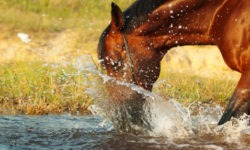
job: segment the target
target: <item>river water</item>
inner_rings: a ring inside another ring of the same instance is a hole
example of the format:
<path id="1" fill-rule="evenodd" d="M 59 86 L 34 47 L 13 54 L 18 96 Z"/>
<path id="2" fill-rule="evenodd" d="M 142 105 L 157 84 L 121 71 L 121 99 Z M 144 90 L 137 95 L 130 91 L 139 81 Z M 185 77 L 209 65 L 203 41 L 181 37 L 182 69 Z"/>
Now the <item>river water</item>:
<path id="1" fill-rule="evenodd" d="M 0 116 L 0 150 L 9 149 L 63 149 L 97 149 L 95 150 L 104 149 L 135 149 L 139 150 L 152 149 L 160 150 L 165 149 L 214 149 L 218 150 L 225 149 L 249 149 L 250 145 L 248 144 L 250 136 L 250 129 L 244 131 L 245 136 L 241 134 L 240 138 L 234 141 L 235 137 L 226 137 L 230 135 L 219 135 L 215 133 L 206 134 L 206 133 L 194 136 L 194 135 L 187 137 L 177 137 L 173 139 L 165 136 L 154 135 L 148 136 L 142 136 L 144 135 L 137 136 L 129 134 L 116 134 L 111 123 L 107 122 L 102 118 L 94 115 L 82 116 L 74 116 L 66 114 L 64 115 L 30 116 Z M 238 136 L 235 134 L 230 136 Z"/>
<path id="2" fill-rule="evenodd" d="M 9 149 L 90 149 L 98 150 L 103 149 L 115 149 L 158 150 L 163 150 L 188 149 L 192 150 L 201 149 L 221 150 L 226 149 L 250 149 L 250 136 L 249 117 L 245 115 L 238 119 L 234 119 L 219 127 L 217 123 L 222 114 L 222 107 L 213 105 L 200 105 L 185 107 L 172 98 L 167 100 L 154 93 L 149 92 L 131 84 L 118 82 L 104 75 L 98 71 L 89 56 L 85 56 L 75 63 L 79 72 L 74 74 L 82 74 L 86 79 L 82 84 L 88 87 L 84 92 L 94 99 L 94 104 L 88 108 L 92 111 L 92 115 L 74 116 L 69 114 L 59 115 L 31 116 L 22 115 L 12 116 L 0 115 L 0 150 Z M 116 94 L 114 98 L 127 100 L 125 102 L 117 104 L 110 100 L 110 96 L 114 93 Z M 117 88 L 112 91 L 107 91 L 107 83 L 112 83 Z M 141 107 L 139 103 L 132 103 L 140 100 L 144 100 Z M 121 88 L 124 89 L 117 94 L 116 91 Z M 130 103 L 125 103 L 131 99 Z"/>

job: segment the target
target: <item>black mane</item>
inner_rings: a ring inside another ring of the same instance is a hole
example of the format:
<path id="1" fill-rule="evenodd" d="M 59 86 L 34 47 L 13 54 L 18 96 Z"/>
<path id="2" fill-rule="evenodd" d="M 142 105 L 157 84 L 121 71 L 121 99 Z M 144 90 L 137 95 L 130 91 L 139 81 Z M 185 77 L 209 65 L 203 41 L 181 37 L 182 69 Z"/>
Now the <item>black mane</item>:
<path id="1" fill-rule="evenodd" d="M 123 32 L 130 32 L 135 28 L 139 26 L 144 23 L 147 19 L 149 14 L 151 14 L 154 10 L 167 1 L 168 0 L 137 0 L 136 2 L 131 5 L 128 9 L 123 12 L 124 20 L 125 18 L 125 25 L 123 29 Z"/>
<path id="2" fill-rule="evenodd" d="M 153 10 L 154 10 L 167 1 L 168 0 L 137 0 L 127 9 L 123 12 L 123 15 L 125 20 L 125 24 L 122 30 L 122 32 L 126 32 L 127 33 L 133 31 L 133 29 L 139 26 L 144 23 L 147 19 L 149 14 L 151 14 Z M 99 40 L 98 49 L 98 59 L 103 59 L 104 54 L 105 50 L 105 42 L 104 44 L 105 38 L 110 29 L 110 24 L 104 31 L 101 36 Z"/>

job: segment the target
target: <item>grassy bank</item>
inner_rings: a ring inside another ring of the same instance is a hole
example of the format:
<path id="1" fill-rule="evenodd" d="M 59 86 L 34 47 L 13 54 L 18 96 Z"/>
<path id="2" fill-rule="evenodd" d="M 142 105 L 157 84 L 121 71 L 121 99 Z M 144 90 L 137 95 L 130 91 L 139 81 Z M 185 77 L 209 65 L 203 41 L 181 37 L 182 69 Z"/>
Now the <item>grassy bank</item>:
<path id="1" fill-rule="evenodd" d="M 166 98 L 173 98 L 177 100 L 186 106 L 187 106 L 192 103 L 199 103 L 214 104 L 225 105 L 230 97 L 235 87 L 236 83 L 235 81 L 230 80 L 226 79 L 212 78 L 207 78 L 199 76 L 192 74 L 187 74 L 174 72 L 170 72 L 166 74 L 162 74 L 161 78 L 157 84 L 155 90 L 155 92 L 162 96 Z"/>
<path id="2" fill-rule="evenodd" d="M 85 54 L 91 54 L 96 62 L 96 49 L 99 35 L 110 21 L 110 6 L 111 0 L 43 0 L 39 1 L 29 0 L 0 0 L 0 53 L 0 113 L 11 114 L 37 114 L 60 113 L 68 112 L 73 113 L 86 113 L 88 107 L 94 100 L 85 93 L 86 87 L 82 83 L 86 80 L 73 65 L 79 57 Z M 175 98 L 184 104 L 187 104 L 193 101 L 210 102 L 212 101 L 224 105 L 227 99 L 235 86 L 236 81 L 225 78 L 219 78 L 215 76 L 205 77 L 189 72 L 177 72 L 186 67 L 181 66 L 177 67 L 175 62 L 172 64 L 167 64 L 171 69 L 163 67 L 160 79 L 156 84 L 155 92 L 165 97 L 170 97 Z M 22 42 L 16 35 L 21 32 L 28 34 L 31 41 L 27 43 Z M 124 9 L 134 0 L 113 0 L 117 3 Z"/>
<path id="3" fill-rule="evenodd" d="M 2 65 L 0 71 L 0 113 L 23 114 L 36 114 L 59 113 L 67 112 L 74 113 L 86 113 L 87 107 L 91 101 L 91 98 L 84 94 L 85 88 L 82 84 L 84 80 L 82 75 L 78 74 L 75 68 L 69 65 L 65 66 L 58 64 L 47 64 L 40 62 L 15 62 L 17 63 L 6 64 Z"/>

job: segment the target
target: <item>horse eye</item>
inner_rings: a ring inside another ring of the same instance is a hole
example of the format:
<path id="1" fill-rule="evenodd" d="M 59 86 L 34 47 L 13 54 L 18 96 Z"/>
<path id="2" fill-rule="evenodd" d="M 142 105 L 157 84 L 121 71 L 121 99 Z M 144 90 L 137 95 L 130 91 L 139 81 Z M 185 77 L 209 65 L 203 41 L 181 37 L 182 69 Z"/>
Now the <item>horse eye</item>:
<path id="1" fill-rule="evenodd" d="M 114 62 L 113 66 L 117 66 L 120 67 L 121 65 L 121 61 L 119 59 L 118 61 L 114 61 Z"/>
<path id="2" fill-rule="evenodd" d="M 112 61 L 111 63 L 113 67 L 114 70 L 117 71 L 121 68 L 122 65 L 120 60 L 116 60 L 118 61 Z"/>

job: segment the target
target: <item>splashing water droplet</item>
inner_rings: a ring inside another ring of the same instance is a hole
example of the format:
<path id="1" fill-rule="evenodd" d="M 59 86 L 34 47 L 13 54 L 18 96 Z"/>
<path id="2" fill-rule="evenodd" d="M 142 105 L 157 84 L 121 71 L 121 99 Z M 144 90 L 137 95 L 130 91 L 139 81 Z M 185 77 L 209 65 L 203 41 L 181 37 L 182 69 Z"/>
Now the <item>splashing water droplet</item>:
<path id="1" fill-rule="evenodd" d="M 221 142 L 236 143 L 241 143 L 242 139 L 249 141 L 250 137 L 248 125 L 248 116 L 244 116 L 239 119 L 234 119 L 221 126 L 217 126 L 217 123 L 222 114 L 222 109 L 220 106 L 208 105 L 198 105 L 190 104 L 190 107 L 185 107 L 173 99 L 167 100 L 154 93 L 145 90 L 133 84 L 118 81 L 101 73 L 97 68 L 95 64 L 90 56 L 83 56 L 80 60 L 76 62 L 76 68 L 88 79 L 84 84 L 88 86 L 87 90 L 85 92 L 91 96 L 94 100 L 94 104 L 89 107 L 93 114 L 97 114 L 107 120 L 101 125 L 110 124 L 111 121 L 116 132 L 138 134 L 154 136 L 155 137 L 166 137 L 170 139 L 180 139 L 194 137 L 214 137 L 214 140 L 220 140 Z M 81 60 L 87 60 L 89 58 L 87 62 Z M 108 88 L 112 88 L 109 92 Z"/>

